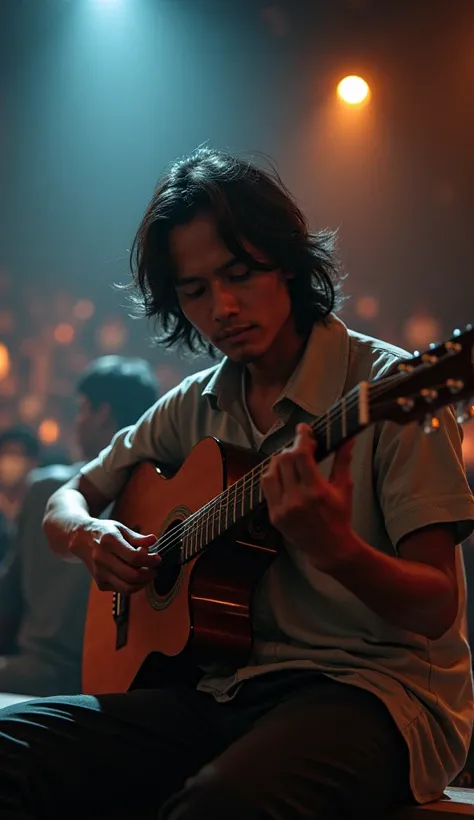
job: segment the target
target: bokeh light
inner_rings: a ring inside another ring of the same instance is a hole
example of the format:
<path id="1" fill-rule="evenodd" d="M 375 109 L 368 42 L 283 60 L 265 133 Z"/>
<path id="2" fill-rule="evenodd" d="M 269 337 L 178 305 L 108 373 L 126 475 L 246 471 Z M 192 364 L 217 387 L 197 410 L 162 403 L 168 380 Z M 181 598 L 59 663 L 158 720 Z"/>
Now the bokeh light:
<path id="1" fill-rule="evenodd" d="M 56 326 L 54 333 L 54 337 L 57 342 L 61 344 L 69 344 L 73 341 L 75 333 L 73 326 L 67 323 L 61 323 Z"/>
<path id="2" fill-rule="evenodd" d="M 428 348 L 430 344 L 441 341 L 443 334 L 441 325 L 437 318 L 428 314 L 420 313 L 409 318 L 405 324 L 403 330 L 403 334 L 407 344 L 410 349 L 419 349 L 422 351 Z"/>
<path id="3" fill-rule="evenodd" d="M 24 422 L 31 422 L 38 418 L 43 408 L 43 404 L 39 396 L 33 395 L 26 395 L 19 401 L 19 412 Z"/>
<path id="4" fill-rule="evenodd" d="M 123 348 L 126 343 L 128 334 L 125 326 L 122 322 L 117 320 L 104 323 L 98 330 L 97 339 L 102 352 L 107 353 L 113 353 Z"/>
<path id="5" fill-rule="evenodd" d="M 81 299 L 74 304 L 73 313 L 76 318 L 82 320 L 87 320 L 93 316 L 95 309 L 94 304 L 89 300 L 85 299 Z"/>
<path id="6" fill-rule="evenodd" d="M 42 443 L 47 444 L 53 444 L 58 440 L 60 433 L 60 428 L 58 422 L 54 419 L 49 418 L 43 420 L 39 426 L 38 431 L 38 435 Z"/>
<path id="7" fill-rule="evenodd" d="M 366 320 L 374 319 L 378 315 L 380 307 L 378 299 L 372 296 L 364 296 L 356 299 L 355 308 L 356 314 L 360 317 Z"/>
<path id="8" fill-rule="evenodd" d="M 6 345 L 0 342 L 0 380 L 5 379 L 8 375 L 10 371 L 10 357 L 8 349 Z"/>

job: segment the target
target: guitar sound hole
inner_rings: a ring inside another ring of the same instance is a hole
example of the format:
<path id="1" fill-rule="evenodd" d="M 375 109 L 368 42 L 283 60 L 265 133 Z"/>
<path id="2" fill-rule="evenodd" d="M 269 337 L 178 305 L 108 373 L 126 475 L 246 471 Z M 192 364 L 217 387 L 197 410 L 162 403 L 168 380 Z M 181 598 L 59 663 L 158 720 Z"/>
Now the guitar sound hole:
<path id="1" fill-rule="evenodd" d="M 179 548 L 181 544 L 177 543 L 175 548 L 166 555 L 163 556 L 163 560 L 158 569 L 156 577 L 153 582 L 153 586 L 156 594 L 161 597 L 166 597 L 171 591 L 177 583 L 182 567 L 178 560 L 180 553 Z M 166 541 L 166 537 L 181 522 L 176 520 L 163 534 L 160 541 Z"/>
<path id="2" fill-rule="evenodd" d="M 172 563 L 165 560 L 160 566 L 157 572 L 157 575 L 153 582 L 153 586 L 156 594 L 161 597 L 166 597 L 175 585 L 180 575 L 181 567 L 179 564 Z"/>

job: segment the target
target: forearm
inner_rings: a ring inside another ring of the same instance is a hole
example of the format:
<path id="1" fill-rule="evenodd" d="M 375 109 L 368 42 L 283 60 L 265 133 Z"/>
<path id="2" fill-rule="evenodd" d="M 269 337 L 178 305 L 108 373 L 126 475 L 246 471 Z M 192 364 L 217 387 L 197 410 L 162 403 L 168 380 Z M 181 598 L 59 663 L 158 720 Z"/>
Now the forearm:
<path id="1" fill-rule="evenodd" d="M 74 562 L 78 560 L 71 551 L 71 545 L 77 528 L 91 522 L 92 518 L 86 499 L 79 491 L 68 487 L 62 487 L 53 494 L 48 502 L 43 522 L 43 529 L 53 552 L 65 559 Z"/>
<path id="2" fill-rule="evenodd" d="M 442 636 L 452 624 L 456 616 L 458 605 L 456 585 L 440 570 L 427 564 L 388 555 L 378 551 L 352 533 L 347 548 L 347 557 L 328 573 L 357 596 L 367 606 L 378 615 L 391 624 L 434 640 Z"/>

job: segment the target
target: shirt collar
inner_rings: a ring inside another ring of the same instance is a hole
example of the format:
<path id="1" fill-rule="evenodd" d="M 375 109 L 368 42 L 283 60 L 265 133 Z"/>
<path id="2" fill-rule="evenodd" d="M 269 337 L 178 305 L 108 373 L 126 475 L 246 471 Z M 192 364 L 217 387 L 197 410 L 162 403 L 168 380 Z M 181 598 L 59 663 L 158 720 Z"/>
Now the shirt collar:
<path id="1" fill-rule="evenodd" d="M 240 400 L 241 391 L 242 367 L 236 364 L 226 357 L 222 361 L 216 368 L 211 378 L 203 391 L 203 395 L 207 396 L 212 404 L 222 410 L 228 410 L 236 400 Z"/>
<path id="2" fill-rule="evenodd" d="M 343 322 L 332 313 L 327 321 L 315 324 L 301 359 L 275 404 L 276 410 L 288 400 L 315 416 L 319 416 L 326 412 L 343 394 L 346 381 L 349 362 L 350 339 L 347 328 Z M 222 410 L 227 410 L 240 400 L 242 368 L 225 357 L 215 370 L 203 393 Z"/>

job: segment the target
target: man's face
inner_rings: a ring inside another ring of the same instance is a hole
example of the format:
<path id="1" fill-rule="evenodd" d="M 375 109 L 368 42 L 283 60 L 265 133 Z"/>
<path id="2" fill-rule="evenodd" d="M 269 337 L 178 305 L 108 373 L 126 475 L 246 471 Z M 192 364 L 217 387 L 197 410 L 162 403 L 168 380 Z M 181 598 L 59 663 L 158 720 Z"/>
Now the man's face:
<path id="1" fill-rule="evenodd" d="M 30 456 L 21 442 L 11 441 L 5 443 L 0 450 L 0 487 L 7 489 L 13 489 L 22 485 L 26 479 L 29 472 L 33 469 L 38 466 L 38 460 Z"/>
<path id="2" fill-rule="evenodd" d="M 291 317 L 291 303 L 285 278 L 280 271 L 250 271 L 245 264 L 235 259 L 219 235 L 213 217 L 201 214 L 188 223 L 173 229 L 170 236 L 170 249 L 176 273 L 176 287 L 180 304 L 184 314 L 201 335 L 232 360 L 244 363 L 256 361 L 269 351 L 277 336 Z M 267 261 L 258 250 L 244 243 L 250 254 L 260 262 Z"/>

